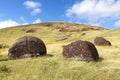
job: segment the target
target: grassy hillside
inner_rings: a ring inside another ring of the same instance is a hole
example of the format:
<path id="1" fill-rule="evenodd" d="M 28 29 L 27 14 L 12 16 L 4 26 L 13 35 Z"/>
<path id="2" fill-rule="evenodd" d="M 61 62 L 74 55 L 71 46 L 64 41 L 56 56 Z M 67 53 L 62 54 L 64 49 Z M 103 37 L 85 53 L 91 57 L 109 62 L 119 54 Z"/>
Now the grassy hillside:
<path id="1" fill-rule="evenodd" d="M 2 46 L 6 46 L 6 48 L 1 48 L 0 51 L 0 80 L 119 80 L 120 78 L 120 33 L 120 29 L 114 30 L 109 30 L 105 29 L 95 26 L 86 25 L 82 24 L 64 23 L 53 22 L 51 23 L 47 23 L 35 24 L 23 26 L 14 27 L 2 29 L 0 29 L 0 45 Z M 62 45 L 65 45 L 77 40 L 81 39 L 83 40 L 87 40 L 93 42 L 93 41 L 96 36 L 102 36 L 111 41 L 112 45 L 113 46 L 107 47 L 109 46 L 104 47 L 96 46 L 97 49 L 99 53 L 100 59 L 100 61 L 96 63 L 95 62 L 91 62 L 75 61 L 63 58 L 62 53 Z M 7 57 L 7 51 L 9 46 L 18 38 L 27 35 L 36 36 L 42 39 L 45 43 L 47 47 L 47 56 L 34 58 L 30 58 L 13 60 L 8 60 Z"/>
<path id="2" fill-rule="evenodd" d="M 104 29 L 96 26 L 93 26 L 81 24 L 64 23 L 60 23 L 56 22 L 57 23 L 50 22 L 52 23 L 45 23 L 37 24 L 22 26 L 8 28 L 2 29 L 0 29 L 0 42 L 7 45 L 11 45 L 12 41 L 13 42 L 20 37 L 28 35 L 35 36 L 36 36 L 42 39 L 45 43 L 49 44 L 53 43 L 66 42 L 73 41 L 77 39 L 86 39 L 86 38 L 90 40 L 92 40 L 92 38 L 98 35 L 99 35 L 105 31 L 108 31 Z M 31 31 L 29 30 L 33 30 L 33 32 L 28 32 L 26 31 Z"/>

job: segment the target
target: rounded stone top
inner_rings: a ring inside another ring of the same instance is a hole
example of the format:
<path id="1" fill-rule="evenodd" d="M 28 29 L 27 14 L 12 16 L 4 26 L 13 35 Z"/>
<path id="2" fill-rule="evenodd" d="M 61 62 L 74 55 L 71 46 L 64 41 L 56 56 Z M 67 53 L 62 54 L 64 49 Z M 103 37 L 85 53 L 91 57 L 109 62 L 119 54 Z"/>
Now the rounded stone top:
<path id="1" fill-rule="evenodd" d="M 91 42 L 79 40 L 78 41 L 72 42 L 72 43 L 65 46 L 63 46 L 63 56 L 66 58 L 74 59 L 84 61 L 98 61 L 99 60 L 99 56 L 97 50 L 94 45 L 94 44 L 91 43 Z"/>
<path id="2" fill-rule="evenodd" d="M 111 45 L 110 41 L 109 41 L 102 37 L 96 37 L 94 41 L 94 44 L 100 46 L 111 46 Z"/>
<path id="3" fill-rule="evenodd" d="M 36 37 L 30 36 L 26 36 L 22 37 L 16 40 L 9 49 L 8 52 L 8 58 L 12 59 L 17 58 L 32 57 L 39 55 L 37 54 L 41 55 L 45 55 L 47 51 L 46 52 L 46 47 L 43 41 L 40 39 Z"/>

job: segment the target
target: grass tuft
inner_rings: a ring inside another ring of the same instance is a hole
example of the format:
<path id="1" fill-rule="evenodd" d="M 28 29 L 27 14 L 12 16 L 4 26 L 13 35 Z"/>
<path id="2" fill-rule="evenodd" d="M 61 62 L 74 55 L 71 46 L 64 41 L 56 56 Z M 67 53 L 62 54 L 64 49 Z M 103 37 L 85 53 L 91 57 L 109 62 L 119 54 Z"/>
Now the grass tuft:
<path id="1" fill-rule="evenodd" d="M 0 44 L 0 49 L 8 48 L 9 46 L 5 44 Z"/>
<path id="2" fill-rule="evenodd" d="M 0 72 L 9 72 L 11 70 L 5 65 L 1 65 L 0 68 Z"/>

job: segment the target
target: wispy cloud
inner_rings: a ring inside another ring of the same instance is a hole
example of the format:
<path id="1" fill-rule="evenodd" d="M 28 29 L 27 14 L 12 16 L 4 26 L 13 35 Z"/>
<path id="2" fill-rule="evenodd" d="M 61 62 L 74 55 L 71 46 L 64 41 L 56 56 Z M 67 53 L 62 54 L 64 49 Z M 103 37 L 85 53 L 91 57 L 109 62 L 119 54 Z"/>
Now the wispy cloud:
<path id="1" fill-rule="evenodd" d="M 15 21 L 10 19 L 9 20 L 1 21 L 0 22 L 0 28 L 4 28 L 14 26 L 16 26 L 20 24 Z"/>
<path id="2" fill-rule="evenodd" d="M 31 10 L 31 15 L 35 16 L 36 15 L 40 13 L 41 12 L 41 8 L 39 7 L 41 7 L 41 3 L 40 2 L 30 1 L 26 1 L 22 4 L 27 8 L 25 9 Z"/>
<path id="3" fill-rule="evenodd" d="M 36 15 L 40 13 L 42 11 L 38 8 L 34 9 L 31 13 L 31 15 L 35 16 Z"/>
<path id="4" fill-rule="evenodd" d="M 38 23 L 42 22 L 41 21 L 39 18 L 37 19 L 34 21 L 33 20 L 33 24 Z"/>
<path id="5" fill-rule="evenodd" d="M 19 20 L 23 22 L 19 25 L 25 25 L 29 24 L 23 16 L 22 16 L 18 19 L 21 19 Z"/>
<path id="6" fill-rule="evenodd" d="M 120 28 L 120 20 L 117 21 L 113 24 L 116 26 L 116 28 Z"/>
<path id="7" fill-rule="evenodd" d="M 22 15 L 19 19 L 23 22 L 27 22 L 26 21 Z"/>
<path id="8" fill-rule="evenodd" d="M 72 5 L 74 6 L 72 6 L 66 10 L 66 16 L 70 18 L 70 17 L 74 18 L 73 17 L 80 20 L 84 20 L 89 22 L 93 22 L 91 23 L 96 22 L 94 23 L 99 22 L 104 22 L 108 20 L 110 21 L 111 20 L 116 20 L 120 18 L 120 0 L 82 0 L 84 1 L 80 1 L 74 4 Z"/>

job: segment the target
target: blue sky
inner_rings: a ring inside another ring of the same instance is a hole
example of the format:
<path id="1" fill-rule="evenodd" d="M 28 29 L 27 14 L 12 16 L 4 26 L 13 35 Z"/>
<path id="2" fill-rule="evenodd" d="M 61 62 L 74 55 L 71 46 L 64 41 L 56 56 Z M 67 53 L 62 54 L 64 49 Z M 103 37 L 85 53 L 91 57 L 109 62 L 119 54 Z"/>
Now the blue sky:
<path id="1" fill-rule="evenodd" d="M 100 26 L 105 28 L 112 29 L 120 28 L 120 0 L 0 0 L 0 28 L 5 28 L 5 27 L 21 25 L 37 23 L 42 22 L 63 22 L 70 22 L 83 24 L 87 24 Z"/>

